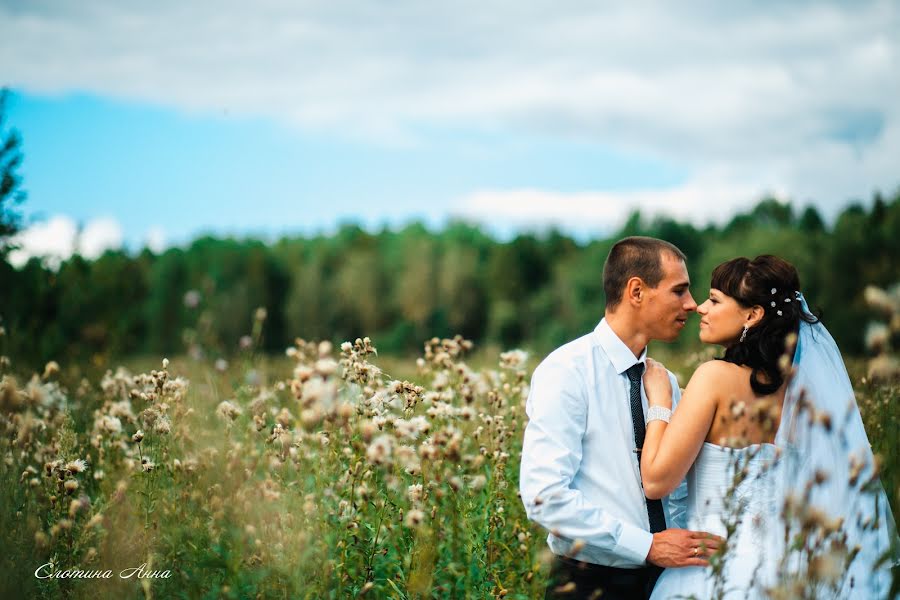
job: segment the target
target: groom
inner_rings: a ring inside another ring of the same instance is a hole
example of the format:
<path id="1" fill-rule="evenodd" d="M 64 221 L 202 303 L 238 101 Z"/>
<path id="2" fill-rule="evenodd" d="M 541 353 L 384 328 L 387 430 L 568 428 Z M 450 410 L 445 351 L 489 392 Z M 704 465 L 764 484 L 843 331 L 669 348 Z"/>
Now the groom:
<path id="1" fill-rule="evenodd" d="M 646 402 L 641 383 L 649 340 L 674 341 L 697 306 L 690 293 L 684 253 L 666 241 L 644 237 L 628 237 L 614 244 L 604 265 L 603 280 L 606 303 L 605 315 L 594 331 L 555 350 L 535 370 L 526 408 L 529 421 L 525 431 L 521 462 L 520 491 L 528 517 L 549 530 L 548 545 L 555 556 L 545 598 L 639 599 L 648 597 L 662 568 L 707 564 L 715 544 L 706 543 L 707 534 L 677 528 L 684 509 L 685 484 L 664 501 L 645 499 L 641 484 L 639 448 L 644 439 Z M 680 388 L 670 372 L 676 403 Z"/>

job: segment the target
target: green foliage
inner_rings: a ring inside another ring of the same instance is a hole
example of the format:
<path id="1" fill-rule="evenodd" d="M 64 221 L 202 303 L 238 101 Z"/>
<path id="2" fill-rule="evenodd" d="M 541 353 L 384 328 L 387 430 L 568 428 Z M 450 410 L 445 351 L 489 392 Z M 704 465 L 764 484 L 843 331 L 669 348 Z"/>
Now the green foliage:
<path id="1" fill-rule="evenodd" d="M 424 385 L 438 378 L 445 393 L 425 396 L 426 387 L 393 380 L 372 367 L 362 343 L 332 358 L 330 348 L 313 343 L 294 345 L 291 359 L 260 357 L 217 373 L 205 361 L 177 360 L 170 376 L 168 361 L 147 373 L 107 372 L 95 387 L 72 377 L 76 395 L 45 377 L 23 386 L 13 379 L 0 378 L 0 403 L 19 398 L 0 412 L 3 454 L 16 457 L 0 464 L 0 540 L 17 548 L 0 556 L 0 564 L 10 576 L 0 580 L 0 597 L 347 598 L 368 591 L 368 597 L 442 598 L 451 597 L 536 597 L 540 580 L 542 535 L 534 535 L 516 493 L 522 431 L 521 404 L 527 391 L 525 363 L 508 359 L 499 370 L 474 372 L 461 359 L 471 343 L 446 339 L 431 347 L 426 364 L 410 369 Z M 112 570 L 110 579 L 34 578 L 34 568 L 52 561 L 57 569 Z M 172 576 L 142 580 L 119 575 L 142 564 L 150 571 L 169 570 Z M 258 386 L 242 385 L 247 369 L 267 373 Z M 227 390 L 230 400 L 223 403 L 213 389 Z M 81 469 L 68 466 L 73 459 L 84 459 Z M 74 420 L 62 406 L 78 412 Z"/>
<path id="2" fill-rule="evenodd" d="M 333 350 L 311 342 L 293 347 L 290 357 L 260 357 L 215 372 L 206 361 L 180 360 L 142 365 L 147 373 L 111 372 L 88 383 L 82 380 L 76 365 L 64 365 L 59 374 L 21 380 L 0 376 L 0 424 L 7 433 L 0 441 L 5 460 L 0 465 L 0 555 L 0 597 L 71 598 L 356 598 L 365 590 L 369 598 L 542 598 L 547 581 L 549 556 L 545 531 L 528 520 L 517 492 L 530 364 L 467 354 L 465 342 L 442 340 L 430 345 L 421 361 L 391 364 L 366 352 L 356 343 L 336 357 Z M 882 479 L 897 512 L 898 473 L 898 389 L 896 384 L 867 381 L 858 375 L 863 363 L 851 361 L 851 373 L 873 450 L 883 456 Z M 35 578 L 34 569 L 52 560 L 57 570 L 112 571 L 110 579 Z M 725 497 L 726 513 L 739 520 L 744 504 L 740 493 Z M 150 571 L 170 576 L 142 579 L 121 577 L 145 562 Z M 670 363 L 692 370 L 698 358 L 676 353 Z M 727 551 L 711 574 L 719 589 L 729 584 L 720 578 Z M 247 369 L 263 374 L 257 385 L 245 385 Z M 748 476 L 737 462 L 733 490 Z M 408 375 L 416 384 L 387 377 L 386 371 Z M 78 458 L 86 461 L 81 470 L 67 465 Z M 64 481 L 78 482 L 75 491 L 67 490 Z"/>
<path id="3" fill-rule="evenodd" d="M 19 230 L 21 216 L 13 207 L 25 200 L 25 192 L 21 190 L 21 179 L 17 171 L 22 162 L 21 143 L 21 138 L 17 131 L 13 130 L 7 131 L 5 119 L 5 105 L 8 92 L 4 88 L 0 92 L 0 260 L 8 250 L 7 243 L 8 238 Z"/>
<path id="4" fill-rule="evenodd" d="M 427 337 L 460 334 L 477 342 L 505 346 L 529 345 L 540 354 L 591 329 L 603 313 L 602 265 L 613 242 L 624 235 L 649 235 L 672 241 L 686 253 L 695 299 L 706 298 L 709 273 L 717 264 L 732 257 L 774 253 L 794 262 L 800 273 L 803 289 L 846 353 L 862 353 L 865 315 L 862 291 L 867 284 L 888 287 L 900 279 L 900 192 L 888 199 L 878 195 L 868 210 L 856 204 L 843 211 L 829 228 L 812 206 L 801 211 L 769 198 L 722 226 L 697 227 L 662 216 L 649 221 L 636 211 L 621 230 L 607 238 L 580 243 L 558 232 L 521 235 L 507 242 L 497 242 L 473 225 L 455 222 L 436 232 L 417 224 L 370 233 L 354 225 L 344 225 L 332 236 L 282 239 L 270 246 L 254 240 L 199 238 L 185 249 L 173 248 L 157 256 L 147 250 L 137 256 L 110 252 L 92 262 L 74 256 L 53 273 L 35 259 L 17 271 L 1 260 L 0 312 L 11 335 L 8 351 L 36 367 L 51 359 L 90 359 L 102 367 L 110 356 L 143 353 L 174 354 L 187 350 L 215 357 L 230 357 L 239 351 L 240 339 L 251 334 L 252 314 L 258 306 L 267 309 L 257 350 L 280 352 L 296 337 L 337 341 L 370 335 L 378 338 L 385 352 L 409 354 Z M 698 346 L 691 325 L 674 347 L 682 351 Z"/>

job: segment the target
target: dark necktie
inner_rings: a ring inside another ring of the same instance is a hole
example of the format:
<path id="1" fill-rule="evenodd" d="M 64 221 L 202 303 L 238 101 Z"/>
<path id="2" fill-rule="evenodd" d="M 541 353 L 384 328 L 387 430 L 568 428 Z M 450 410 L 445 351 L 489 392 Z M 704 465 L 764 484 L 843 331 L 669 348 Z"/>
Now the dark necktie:
<path id="1" fill-rule="evenodd" d="M 644 417 L 643 407 L 641 399 L 641 379 L 644 368 L 644 363 L 637 363 L 626 371 L 630 384 L 630 401 L 636 450 L 639 464 L 646 431 Z M 649 519 L 650 532 L 655 533 L 667 529 L 661 500 L 646 499 L 647 510 Z"/>

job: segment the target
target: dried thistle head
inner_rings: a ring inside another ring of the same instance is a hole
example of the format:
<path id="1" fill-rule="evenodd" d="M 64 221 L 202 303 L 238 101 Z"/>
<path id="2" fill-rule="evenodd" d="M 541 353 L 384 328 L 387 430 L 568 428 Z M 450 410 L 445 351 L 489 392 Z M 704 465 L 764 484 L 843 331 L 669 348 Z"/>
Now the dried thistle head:
<path id="1" fill-rule="evenodd" d="M 415 528 L 419 526 L 423 523 L 425 516 L 421 510 L 417 509 L 410 509 L 406 514 L 404 518 L 404 525 L 409 528 Z"/>
<path id="2" fill-rule="evenodd" d="M 87 462 L 82 459 L 77 459 L 67 462 L 63 469 L 71 473 L 80 473 L 84 472 L 87 468 Z"/>
<path id="3" fill-rule="evenodd" d="M 222 400 L 217 407 L 216 411 L 219 417 L 229 423 L 237 419 L 244 411 L 236 404 L 228 400 Z"/>
<path id="4" fill-rule="evenodd" d="M 55 361 L 52 360 L 46 363 L 41 379 L 47 380 L 55 374 L 59 373 L 60 369 L 59 364 Z"/>

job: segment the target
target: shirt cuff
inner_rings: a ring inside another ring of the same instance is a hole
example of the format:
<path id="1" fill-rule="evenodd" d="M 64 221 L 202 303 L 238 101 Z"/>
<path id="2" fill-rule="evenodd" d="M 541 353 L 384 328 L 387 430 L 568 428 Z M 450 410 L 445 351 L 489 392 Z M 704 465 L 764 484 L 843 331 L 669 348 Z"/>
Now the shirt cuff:
<path id="1" fill-rule="evenodd" d="M 622 523 L 622 529 L 617 542 L 614 552 L 618 555 L 631 560 L 638 564 L 644 563 L 649 553 L 653 538 L 651 533 L 643 529 L 627 523 Z"/>

